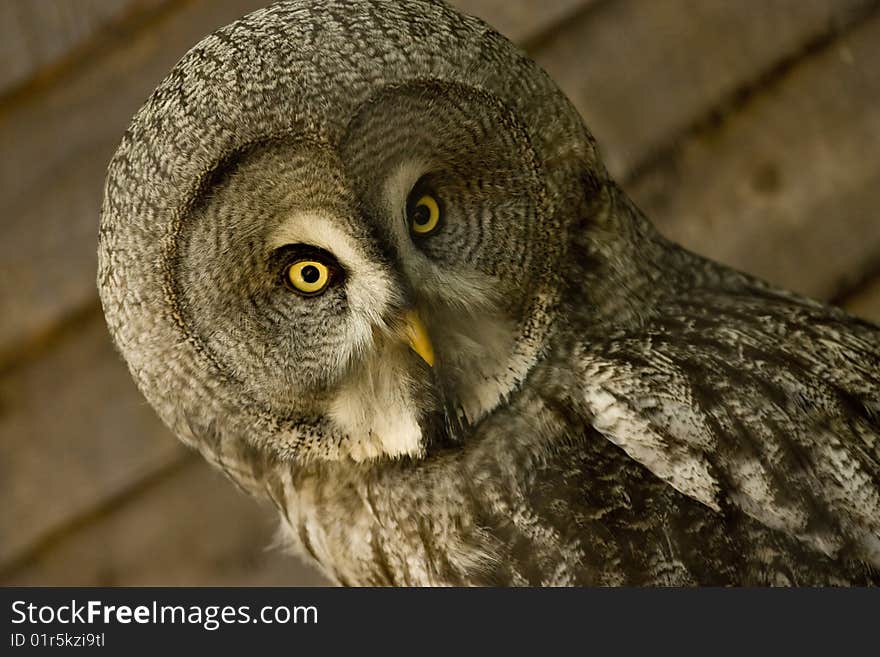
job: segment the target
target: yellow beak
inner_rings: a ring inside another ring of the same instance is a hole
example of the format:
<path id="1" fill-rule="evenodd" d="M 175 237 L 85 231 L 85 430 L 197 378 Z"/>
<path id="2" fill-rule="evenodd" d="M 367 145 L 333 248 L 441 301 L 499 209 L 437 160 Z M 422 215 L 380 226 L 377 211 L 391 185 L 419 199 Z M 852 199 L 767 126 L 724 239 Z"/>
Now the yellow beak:
<path id="1" fill-rule="evenodd" d="M 419 316 L 415 310 L 409 310 L 404 316 L 405 323 L 404 326 L 405 336 L 410 346 L 429 366 L 433 367 L 435 360 L 434 350 L 426 329 Z"/>

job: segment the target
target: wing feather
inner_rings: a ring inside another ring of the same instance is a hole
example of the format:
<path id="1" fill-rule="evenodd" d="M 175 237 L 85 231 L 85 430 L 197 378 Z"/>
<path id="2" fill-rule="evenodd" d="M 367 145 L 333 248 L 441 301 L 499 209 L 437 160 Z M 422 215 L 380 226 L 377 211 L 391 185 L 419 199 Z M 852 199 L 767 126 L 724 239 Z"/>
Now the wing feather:
<path id="1" fill-rule="evenodd" d="M 581 347 L 577 353 L 583 384 L 581 401 L 595 429 L 671 486 L 716 511 L 729 504 L 771 528 L 792 535 L 828 556 L 856 558 L 880 566 L 880 329 L 835 309 L 781 293 L 761 289 L 744 292 L 695 291 L 670 303 L 635 329 L 623 330 Z"/>

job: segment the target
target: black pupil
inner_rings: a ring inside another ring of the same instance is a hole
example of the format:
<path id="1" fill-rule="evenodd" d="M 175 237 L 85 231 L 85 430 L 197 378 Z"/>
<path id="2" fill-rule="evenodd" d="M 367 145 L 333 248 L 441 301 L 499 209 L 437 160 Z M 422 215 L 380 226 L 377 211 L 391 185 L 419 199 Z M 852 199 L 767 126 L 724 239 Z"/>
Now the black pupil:
<path id="1" fill-rule="evenodd" d="M 413 222 L 420 226 L 426 225 L 430 219 L 430 211 L 428 207 L 424 205 L 419 205 L 414 209 L 413 214 Z"/>
<path id="2" fill-rule="evenodd" d="M 304 281 L 310 284 L 312 284 L 318 281 L 320 277 L 320 273 L 317 267 L 311 265 L 307 265 L 302 268 L 301 272 L 301 276 Z"/>

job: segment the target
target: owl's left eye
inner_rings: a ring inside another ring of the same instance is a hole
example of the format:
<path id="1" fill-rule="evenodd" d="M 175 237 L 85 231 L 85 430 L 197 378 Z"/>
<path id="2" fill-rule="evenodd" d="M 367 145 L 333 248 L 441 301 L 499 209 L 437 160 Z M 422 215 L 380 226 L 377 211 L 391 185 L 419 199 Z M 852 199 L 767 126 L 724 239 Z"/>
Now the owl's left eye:
<path id="1" fill-rule="evenodd" d="M 301 243 L 284 245 L 272 252 L 267 263 L 270 271 L 277 281 L 286 288 L 304 297 L 313 297 L 324 293 L 332 286 L 340 284 L 345 279 L 345 271 L 332 253 L 313 245 Z"/>
<path id="2" fill-rule="evenodd" d="M 417 236 L 425 236 L 437 230 L 440 224 L 441 216 L 441 208 L 439 202 L 433 195 L 425 193 L 417 197 L 416 201 L 412 203 L 408 212 L 408 219 L 411 232 Z"/>
<path id="3" fill-rule="evenodd" d="M 286 282 L 296 291 L 307 296 L 318 294 L 324 290 L 330 282 L 331 272 L 325 264 L 316 260 L 301 260 L 293 263 L 288 266 L 285 273 Z"/>

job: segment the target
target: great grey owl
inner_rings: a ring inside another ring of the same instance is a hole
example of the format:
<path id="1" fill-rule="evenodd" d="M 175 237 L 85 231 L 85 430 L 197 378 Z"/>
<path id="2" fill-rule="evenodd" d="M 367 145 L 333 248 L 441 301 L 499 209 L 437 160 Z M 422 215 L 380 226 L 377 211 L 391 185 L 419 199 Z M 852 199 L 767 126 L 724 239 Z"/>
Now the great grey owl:
<path id="1" fill-rule="evenodd" d="M 430 0 L 293 0 L 262 9 L 210 35 L 186 54 L 136 115 L 109 167 L 100 232 L 98 283 L 110 332 L 144 395 L 176 434 L 248 491 L 274 501 L 290 544 L 338 583 L 355 585 L 673 585 L 866 584 L 880 582 L 880 328 L 694 255 L 663 239 L 610 178 L 580 117 L 544 71 L 482 21 Z"/>

